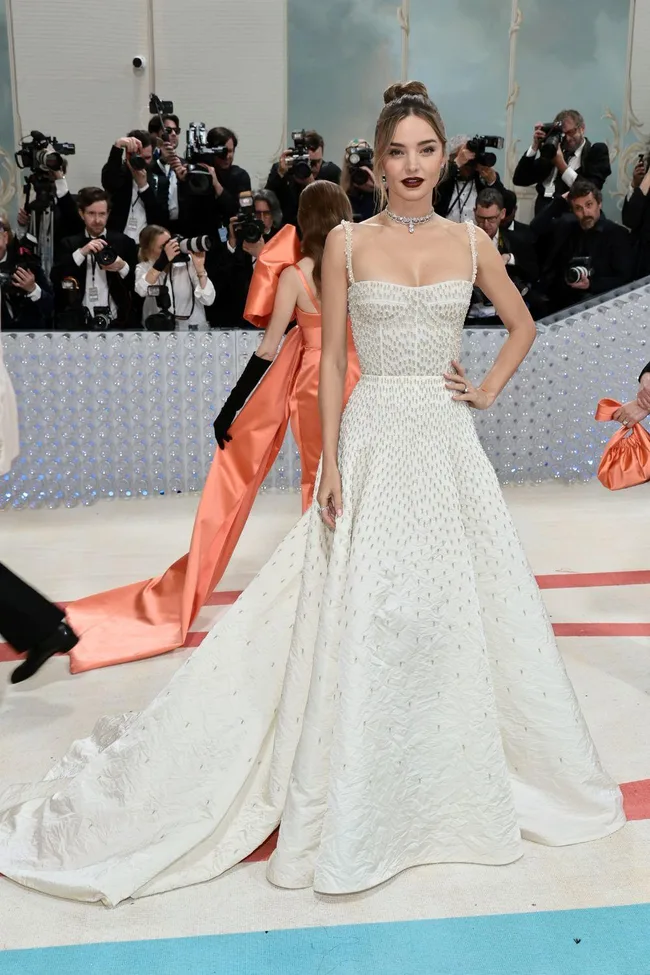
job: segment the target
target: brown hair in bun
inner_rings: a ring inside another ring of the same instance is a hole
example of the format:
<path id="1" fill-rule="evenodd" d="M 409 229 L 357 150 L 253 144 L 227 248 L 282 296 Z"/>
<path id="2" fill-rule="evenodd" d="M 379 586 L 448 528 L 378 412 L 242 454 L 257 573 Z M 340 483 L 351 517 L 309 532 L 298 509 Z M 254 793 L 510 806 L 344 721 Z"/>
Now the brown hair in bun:
<path id="1" fill-rule="evenodd" d="M 382 182 L 383 162 L 399 122 L 413 114 L 428 122 L 445 150 L 447 142 L 443 120 L 435 104 L 430 100 L 426 86 L 420 81 L 396 82 L 384 91 L 384 107 L 381 112 L 375 130 L 374 159 L 374 173 L 382 204 L 385 205 L 387 198 Z"/>
<path id="2" fill-rule="evenodd" d="M 408 82 L 400 82 L 390 85 L 384 92 L 383 100 L 385 105 L 387 105 L 394 101 L 405 96 L 419 96 L 430 102 L 428 91 L 424 83 L 417 81 L 410 81 Z"/>

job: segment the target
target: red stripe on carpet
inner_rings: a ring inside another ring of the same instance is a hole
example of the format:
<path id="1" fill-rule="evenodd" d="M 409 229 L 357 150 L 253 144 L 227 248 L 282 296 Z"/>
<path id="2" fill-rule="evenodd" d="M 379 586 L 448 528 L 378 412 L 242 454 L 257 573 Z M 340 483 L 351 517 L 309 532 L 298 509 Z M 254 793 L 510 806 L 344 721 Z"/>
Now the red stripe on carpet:
<path id="1" fill-rule="evenodd" d="M 597 637 L 601 636 L 610 637 L 616 636 L 629 637 L 650 636 L 650 623 L 555 623 L 552 628 L 557 637 Z"/>
<path id="2" fill-rule="evenodd" d="M 650 584 L 650 570 L 592 573 L 576 573 L 541 575 L 536 577 L 540 589 L 583 588 Z"/>
<path id="3" fill-rule="evenodd" d="M 641 820 L 650 819 L 650 779 L 620 784 L 620 787 L 623 794 L 625 812 L 628 820 Z"/>

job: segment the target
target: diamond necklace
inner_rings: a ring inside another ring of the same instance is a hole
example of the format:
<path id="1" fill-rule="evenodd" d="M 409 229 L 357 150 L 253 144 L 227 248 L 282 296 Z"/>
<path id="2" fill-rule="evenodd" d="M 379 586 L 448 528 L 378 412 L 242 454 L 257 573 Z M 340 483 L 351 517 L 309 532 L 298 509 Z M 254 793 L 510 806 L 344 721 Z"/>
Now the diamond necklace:
<path id="1" fill-rule="evenodd" d="M 435 209 L 432 207 L 429 213 L 423 216 L 410 217 L 400 215 L 393 213 L 387 206 L 384 211 L 387 217 L 394 221 L 408 226 L 409 233 L 414 233 L 415 225 L 426 223 L 432 219 L 435 215 Z"/>

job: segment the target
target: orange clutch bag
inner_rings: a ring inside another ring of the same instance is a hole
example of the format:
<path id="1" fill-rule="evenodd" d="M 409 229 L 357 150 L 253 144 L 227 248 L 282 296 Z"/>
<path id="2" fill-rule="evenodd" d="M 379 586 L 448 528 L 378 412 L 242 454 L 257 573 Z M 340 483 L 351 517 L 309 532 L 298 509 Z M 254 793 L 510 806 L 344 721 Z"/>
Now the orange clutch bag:
<path id="1" fill-rule="evenodd" d="M 611 490 L 618 490 L 650 481 L 650 434 L 638 423 L 631 428 L 622 427 L 611 438 L 605 448 L 597 473 L 598 478 L 605 487 Z M 599 401 L 595 416 L 597 421 L 612 421 L 614 412 L 623 404 L 611 399 L 603 399 Z"/>

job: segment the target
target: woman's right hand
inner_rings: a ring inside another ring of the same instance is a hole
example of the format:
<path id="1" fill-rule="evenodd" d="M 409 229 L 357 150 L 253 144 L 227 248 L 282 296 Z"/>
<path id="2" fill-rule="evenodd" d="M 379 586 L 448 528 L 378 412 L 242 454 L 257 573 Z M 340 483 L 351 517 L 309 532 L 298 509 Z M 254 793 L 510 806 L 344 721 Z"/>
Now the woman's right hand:
<path id="1" fill-rule="evenodd" d="M 174 238 L 170 238 L 166 243 L 164 247 L 164 251 L 170 263 L 172 262 L 174 258 L 180 254 L 180 248 L 178 240 Z"/>
<path id="2" fill-rule="evenodd" d="M 336 529 L 336 519 L 341 517 L 343 513 L 342 498 L 342 486 L 340 473 L 338 468 L 323 468 L 317 496 L 317 501 L 320 511 L 321 518 L 326 526 L 332 530 Z"/>

